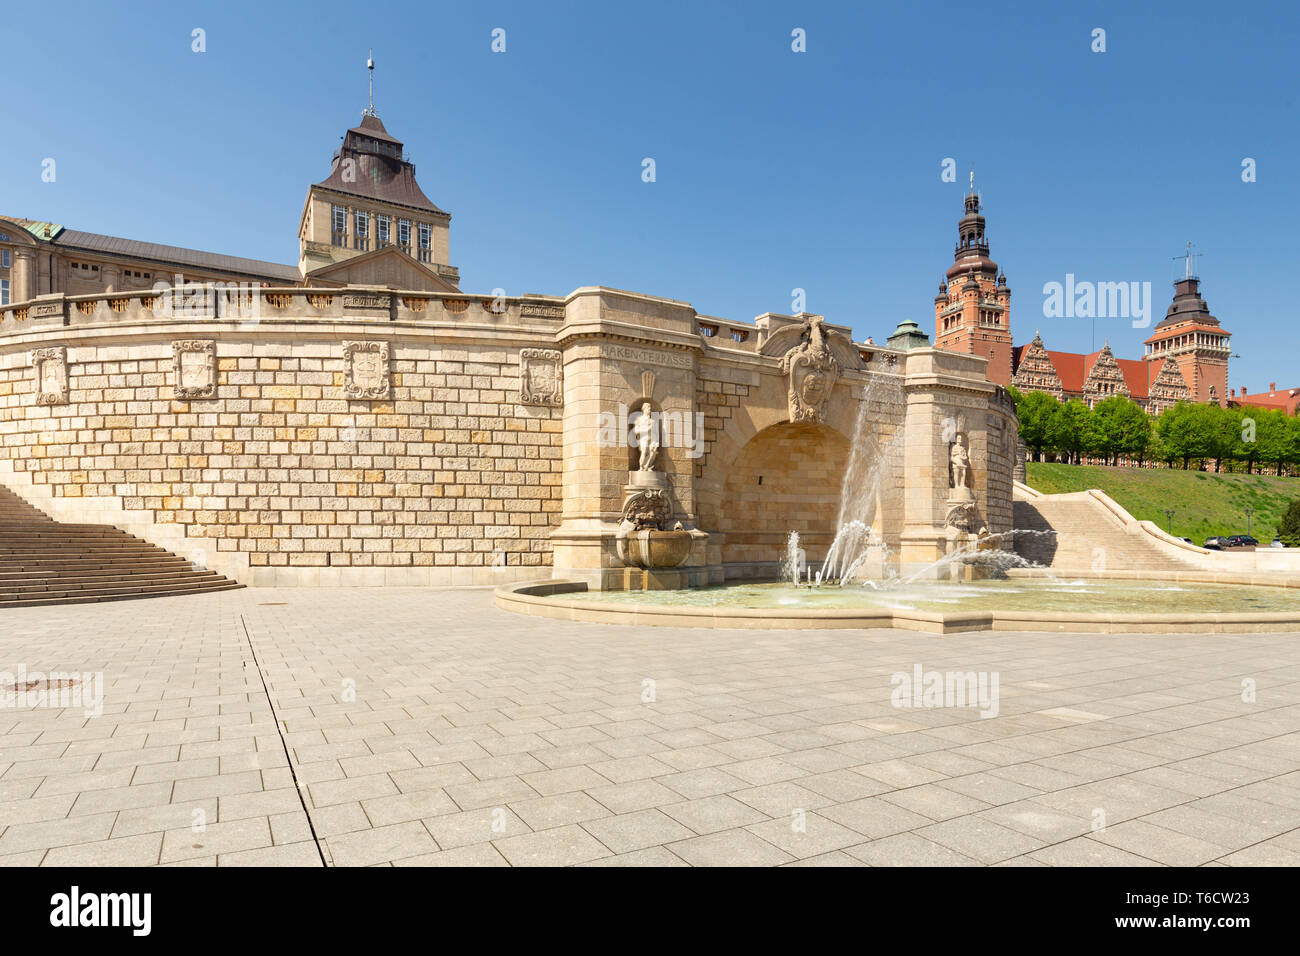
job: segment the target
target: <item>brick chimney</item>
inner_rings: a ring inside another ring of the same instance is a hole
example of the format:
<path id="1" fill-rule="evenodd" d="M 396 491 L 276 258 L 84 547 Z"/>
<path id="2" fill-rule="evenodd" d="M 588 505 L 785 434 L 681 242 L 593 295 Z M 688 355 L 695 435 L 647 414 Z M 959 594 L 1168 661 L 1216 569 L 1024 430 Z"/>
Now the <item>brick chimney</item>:
<path id="1" fill-rule="evenodd" d="M 1270 382 L 1270 395 L 1276 391 L 1276 382 Z"/>

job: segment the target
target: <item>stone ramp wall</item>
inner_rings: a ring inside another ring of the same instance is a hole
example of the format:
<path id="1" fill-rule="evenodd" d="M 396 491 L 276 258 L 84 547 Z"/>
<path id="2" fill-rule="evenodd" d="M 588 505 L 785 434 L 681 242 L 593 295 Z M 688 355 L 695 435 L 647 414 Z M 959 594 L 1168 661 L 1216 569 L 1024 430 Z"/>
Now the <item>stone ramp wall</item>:
<path id="1" fill-rule="evenodd" d="M 1150 521 L 1137 520 L 1100 489 L 1047 496 L 1018 481 L 1014 485 L 1014 528 L 1030 532 L 1056 532 L 1017 534 L 1014 551 L 1022 557 L 1051 568 L 1078 571 L 1174 571 L 1199 570 L 1234 574 L 1249 573 L 1300 576 L 1300 549 L 1260 549 L 1253 551 L 1218 552 L 1191 545 L 1168 534 Z"/>

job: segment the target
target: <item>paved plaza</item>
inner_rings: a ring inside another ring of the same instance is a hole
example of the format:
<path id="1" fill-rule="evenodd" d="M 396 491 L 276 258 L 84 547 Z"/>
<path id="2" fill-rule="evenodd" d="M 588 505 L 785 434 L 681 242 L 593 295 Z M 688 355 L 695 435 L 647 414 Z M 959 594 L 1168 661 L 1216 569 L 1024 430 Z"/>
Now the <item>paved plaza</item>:
<path id="1" fill-rule="evenodd" d="M 197 596 L 0 611 L 0 672 L 103 672 L 102 716 L 87 716 L 83 707 L 0 709 L 0 862 L 10 865 L 1048 865 L 1300 865 L 1300 643 L 1296 634 L 1150 635 L 975 633 L 941 637 L 896 630 L 742 631 L 569 624 L 496 610 L 490 590 L 245 590 Z M 996 717 L 969 706 L 895 707 L 893 677 L 920 669 L 979 673 L 999 680 Z"/>

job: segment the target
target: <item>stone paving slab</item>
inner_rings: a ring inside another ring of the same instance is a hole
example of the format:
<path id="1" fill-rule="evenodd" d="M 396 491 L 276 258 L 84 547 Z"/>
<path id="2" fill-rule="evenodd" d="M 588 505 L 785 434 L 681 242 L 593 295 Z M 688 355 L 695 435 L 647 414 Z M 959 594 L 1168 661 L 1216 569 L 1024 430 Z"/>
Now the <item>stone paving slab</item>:
<path id="1" fill-rule="evenodd" d="M 103 673 L 102 713 L 78 707 L 0 710 L 0 865 L 404 866 L 1015 865 L 1263 866 L 1300 864 L 1300 634 L 1137 635 L 988 632 L 944 637 L 896 630 L 705 630 L 568 623 L 501 612 L 485 590 L 244 590 L 138 602 L 0 610 L 0 671 Z M 895 676 L 924 671 L 998 674 L 997 716 L 982 717 L 975 706 L 894 706 Z"/>

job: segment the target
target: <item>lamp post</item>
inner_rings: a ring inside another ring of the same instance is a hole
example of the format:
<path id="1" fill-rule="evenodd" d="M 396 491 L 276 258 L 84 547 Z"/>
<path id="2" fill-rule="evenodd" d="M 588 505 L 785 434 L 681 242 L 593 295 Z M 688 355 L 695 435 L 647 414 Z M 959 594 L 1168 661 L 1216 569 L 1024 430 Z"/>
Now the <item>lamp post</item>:
<path id="1" fill-rule="evenodd" d="M 1255 508 L 1246 505 L 1243 510 L 1247 517 L 1248 525 L 1247 534 L 1248 538 L 1251 534 L 1251 516 L 1253 515 Z"/>
<path id="2" fill-rule="evenodd" d="M 1172 536 L 1172 519 L 1175 513 L 1175 509 L 1165 509 L 1164 514 L 1166 515 L 1168 524 L 1167 526 L 1167 530 Z"/>

